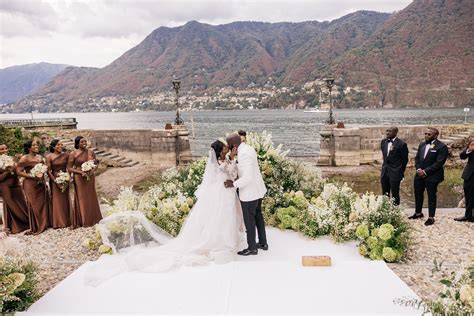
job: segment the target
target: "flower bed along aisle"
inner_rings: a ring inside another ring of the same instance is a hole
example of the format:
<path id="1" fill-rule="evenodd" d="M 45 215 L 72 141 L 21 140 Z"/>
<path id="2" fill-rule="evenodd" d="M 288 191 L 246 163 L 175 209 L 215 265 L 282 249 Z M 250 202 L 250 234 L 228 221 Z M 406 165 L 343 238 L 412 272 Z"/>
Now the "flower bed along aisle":
<path id="1" fill-rule="evenodd" d="M 282 152 L 281 145 L 275 148 L 270 134 L 264 132 L 261 134 L 249 133 L 247 143 L 255 148 L 263 177 L 268 191 L 262 203 L 263 211 L 267 225 L 275 226 L 281 229 L 292 229 L 312 238 L 330 234 L 335 242 L 359 240 L 359 254 L 374 260 L 384 260 L 388 262 L 397 262 L 403 259 L 406 254 L 410 237 L 410 227 L 400 207 L 393 205 L 387 197 L 368 193 L 359 196 L 347 184 L 331 183 L 321 177 L 320 171 L 313 167 L 287 157 L 287 152 Z M 131 188 L 123 188 L 117 199 L 107 209 L 108 214 L 130 210 L 143 212 L 147 218 L 173 236 L 178 234 L 184 220 L 195 202 L 194 193 L 201 182 L 207 160 L 201 159 L 187 166 L 169 169 L 161 177 L 159 182 L 142 195 L 133 192 Z M 97 248 L 100 244 L 100 240 L 86 242 Z M 121 234 L 117 225 L 113 230 L 115 234 Z M 103 252 L 110 252 L 110 249 L 102 249 Z"/>

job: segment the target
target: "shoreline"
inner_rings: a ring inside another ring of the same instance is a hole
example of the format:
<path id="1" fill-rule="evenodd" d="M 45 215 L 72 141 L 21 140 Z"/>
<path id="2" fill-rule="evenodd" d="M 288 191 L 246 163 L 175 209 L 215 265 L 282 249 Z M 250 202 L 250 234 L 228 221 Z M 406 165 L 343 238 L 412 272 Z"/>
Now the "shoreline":
<path id="1" fill-rule="evenodd" d="M 334 108 L 335 111 L 376 111 L 413 110 L 432 110 L 449 109 L 454 110 L 458 109 L 461 110 L 470 106 L 466 105 L 465 106 L 453 107 L 455 106 L 437 107 L 424 106 L 416 107 L 391 107 L 393 108 L 376 107 L 368 108 L 370 107 L 346 108 Z M 224 108 L 216 109 L 180 109 L 180 113 L 195 112 L 208 112 L 223 111 L 227 112 L 232 111 L 243 111 L 241 112 L 250 111 L 300 111 L 311 110 L 313 107 L 308 107 L 295 109 L 285 108 L 263 108 L 241 109 L 222 109 Z M 137 111 L 133 110 L 129 111 L 123 111 L 119 110 L 115 111 L 101 111 L 67 112 L 33 112 L 33 114 L 60 114 L 88 113 L 90 114 L 99 113 L 105 113 L 109 114 L 120 113 L 155 113 L 153 112 L 161 113 L 175 113 L 176 109 L 172 109 L 168 110 L 143 110 Z M 0 115 L 25 115 L 30 116 L 32 112 L 11 112 L 7 113 L 0 113 Z"/>

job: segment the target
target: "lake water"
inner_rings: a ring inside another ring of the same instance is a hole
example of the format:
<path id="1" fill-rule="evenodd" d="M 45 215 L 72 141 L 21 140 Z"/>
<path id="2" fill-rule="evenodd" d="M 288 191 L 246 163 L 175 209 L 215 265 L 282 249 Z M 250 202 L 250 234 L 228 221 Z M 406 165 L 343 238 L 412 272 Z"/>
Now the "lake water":
<path id="1" fill-rule="evenodd" d="M 282 143 L 285 148 L 291 150 L 290 155 L 303 156 L 317 156 L 319 152 L 319 131 L 328 117 L 328 113 L 305 113 L 301 110 L 248 110 L 246 111 L 207 111 L 185 112 L 181 113 L 186 125 L 190 131 L 194 131 L 195 138 L 191 138 L 191 147 L 194 155 L 201 155 L 206 153 L 210 144 L 227 133 L 241 129 L 249 131 L 260 132 L 265 130 L 272 133 L 275 145 Z M 461 123 L 465 122 L 463 109 L 451 109 L 367 109 L 335 110 L 334 113 L 337 120 L 346 124 L 365 125 L 372 125 L 433 124 L 431 125 Z M 48 113 L 34 114 L 34 118 L 61 117 L 76 117 L 79 129 L 140 129 L 161 128 L 175 119 L 175 112 L 164 112 L 105 113 Z M 31 118 L 31 114 L 1 114 L 0 119 Z M 472 117 L 468 117 L 468 122 L 473 122 Z"/>

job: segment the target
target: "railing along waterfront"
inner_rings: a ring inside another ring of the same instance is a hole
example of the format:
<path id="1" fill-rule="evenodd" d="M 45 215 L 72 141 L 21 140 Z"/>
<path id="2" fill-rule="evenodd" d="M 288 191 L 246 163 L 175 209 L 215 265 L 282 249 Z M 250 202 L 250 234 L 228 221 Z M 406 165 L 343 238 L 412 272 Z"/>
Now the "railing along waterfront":
<path id="1" fill-rule="evenodd" d="M 76 118 L 45 118 L 43 119 L 22 119 L 0 120 L 0 125 L 5 127 L 14 128 L 19 127 L 28 129 L 44 127 L 58 127 L 62 129 L 77 129 L 77 123 Z"/>

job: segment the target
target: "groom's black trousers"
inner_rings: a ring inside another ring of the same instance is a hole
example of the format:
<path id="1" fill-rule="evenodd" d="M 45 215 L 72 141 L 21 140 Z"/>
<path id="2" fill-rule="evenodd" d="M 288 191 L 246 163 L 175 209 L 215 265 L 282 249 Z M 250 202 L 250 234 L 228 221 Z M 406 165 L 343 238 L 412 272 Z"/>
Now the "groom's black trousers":
<path id="1" fill-rule="evenodd" d="M 242 210 L 243 212 L 244 222 L 246 229 L 247 237 L 248 249 L 253 250 L 257 249 L 256 238 L 256 232 L 255 227 L 257 228 L 258 234 L 259 244 L 267 244 L 265 228 L 265 225 L 261 209 L 262 199 L 247 202 L 241 201 Z"/>

